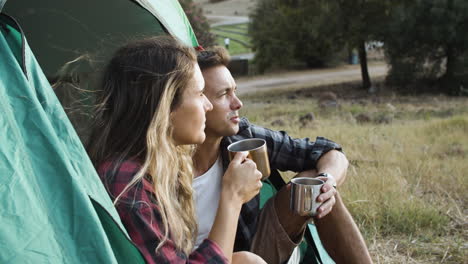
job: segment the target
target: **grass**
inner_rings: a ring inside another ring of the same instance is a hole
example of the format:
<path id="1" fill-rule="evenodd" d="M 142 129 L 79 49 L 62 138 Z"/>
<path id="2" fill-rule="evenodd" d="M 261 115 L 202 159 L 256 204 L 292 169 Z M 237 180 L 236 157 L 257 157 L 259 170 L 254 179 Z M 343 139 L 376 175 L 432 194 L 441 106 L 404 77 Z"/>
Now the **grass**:
<path id="1" fill-rule="evenodd" d="M 342 93 L 337 89 L 339 107 L 322 108 L 319 101 L 321 90 L 315 93 L 309 89 L 295 91 L 293 98 L 288 91 L 275 92 L 244 96 L 243 114 L 253 122 L 275 129 L 288 131 L 293 137 L 309 137 L 324 136 L 342 144 L 350 163 L 347 179 L 340 191 L 367 241 L 372 257 L 376 263 L 468 263 L 468 161 L 468 99 L 442 96 L 403 96 L 391 93 L 384 93 L 379 96 L 368 96 L 355 89 L 347 89 Z M 308 124 L 299 122 L 299 117 L 310 112 L 314 113 L 316 119 Z M 360 113 L 370 116 L 366 122 L 360 122 L 355 119 Z M 284 124 L 273 126 L 272 122 L 281 119 Z M 381 122 L 381 116 L 387 116 L 386 122 Z"/>
<path id="2" fill-rule="evenodd" d="M 211 32 L 217 36 L 216 39 L 218 45 L 224 46 L 224 38 L 231 38 L 229 49 L 230 54 L 233 55 L 247 53 L 251 53 L 252 51 L 250 47 L 250 36 L 248 36 L 248 24 L 237 24 L 235 25 L 220 26 L 211 28 Z"/>

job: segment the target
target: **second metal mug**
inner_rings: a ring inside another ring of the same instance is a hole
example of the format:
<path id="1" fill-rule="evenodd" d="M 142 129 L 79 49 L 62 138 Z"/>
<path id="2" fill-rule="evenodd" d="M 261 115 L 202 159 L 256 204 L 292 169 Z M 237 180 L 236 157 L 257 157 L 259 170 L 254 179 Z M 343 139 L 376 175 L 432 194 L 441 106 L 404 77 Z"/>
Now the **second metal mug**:
<path id="1" fill-rule="evenodd" d="M 290 205 L 290 209 L 297 214 L 303 216 L 313 216 L 317 215 L 317 208 L 323 203 L 315 201 L 320 193 L 321 193 L 321 189 L 324 183 L 325 182 L 319 179 L 303 177 L 293 178 L 291 181 L 292 185 L 291 188 Z"/>
<path id="2" fill-rule="evenodd" d="M 232 160 L 237 152 L 249 151 L 248 158 L 252 159 L 256 164 L 258 169 L 262 174 L 262 180 L 267 179 L 270 175 L 270 166 L 269 161 L 266 144 L 265 140 L 257 138 L 252 138 L 250 139 L 246 139 L 235 142 L 231 144 L 227 147 L 229 154 L 230 159 Z"/>

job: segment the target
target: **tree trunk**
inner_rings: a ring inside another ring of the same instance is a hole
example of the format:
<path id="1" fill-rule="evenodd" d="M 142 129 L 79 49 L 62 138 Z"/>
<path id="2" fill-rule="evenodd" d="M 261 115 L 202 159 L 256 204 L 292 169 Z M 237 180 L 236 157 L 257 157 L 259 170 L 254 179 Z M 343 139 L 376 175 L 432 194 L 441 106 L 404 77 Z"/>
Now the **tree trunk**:
<path id="1" fill-rule="evenodd" d="M 451 45 L 448 45 L 446 48 L 446 70 L 445 75 L 448 77 L 452 78 L 455 74 L 455 70 L 456 66 L 455 65 L 456 61 L 455 54 L 454 50 Z"/>
<path id="2" fill-rule="evenodd" d="M 454 44 L 449 42 L 445 45 L 446 65 L 445 73 L 441 79 L 442 90 L 449 94 L 453 94 L 457 92 L 458 86 L 456 79 L 457 61 L 457 54 Z M 450 0 L 446 2 L 447 4 L 447 8 L 446 12 L 450 13 L 454 12 L 453 0 Z"/>
<path id="3" fill-rule="evenodd" d="M 358 51 L 361 69 L 362 80 L 363 84 L 363 89 L 369 89 L 371 86 L 371 82 L 368 70 L 367 57 L 367 55 L 365 47 L 365 41 L 360 41 L 359 44 Z"/>

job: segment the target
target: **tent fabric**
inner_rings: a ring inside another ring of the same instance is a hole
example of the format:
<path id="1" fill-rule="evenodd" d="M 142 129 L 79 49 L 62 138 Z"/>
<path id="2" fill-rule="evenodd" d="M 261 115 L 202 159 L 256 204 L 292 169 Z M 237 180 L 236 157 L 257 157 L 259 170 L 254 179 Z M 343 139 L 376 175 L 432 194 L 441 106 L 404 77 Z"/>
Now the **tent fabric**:
<path id="1" fill-rule="evenodd" d="M 93 203 L 98 204 L 111 222 L 110 225 L 120 230 L 120 236 L 130 241 L 112 203 L 78 137 L 30 49 L 20 27 L 10 17 L 0 14 L 0 146 L 0 249 L 0 263 L 116 263 L 120 261 L 117 256 L 95 209 Z"/>
<path id="2" fill-rule="evenodd" d="M 132 0 L 87 0 L 73 1 L 51 0 L 32 1 L 28 0 L 16 0 L 6 2 L 3 12 L 17 19 L 28 37 L 28 41 L 42 68 L 48 78 L 53 80 L 57 77 L 59 69 L 68 62 L 72 61 L 84 54 L 90 54 L 93 58 L 93 63 L 105 62 L 117 49 L 133 39 L 164 34 L 165 30 L 156 18 L 149 12 Z M 95 70 L 83 66 L 79 71 L 87 72 Z"/>
<path id="3" fill-rule="evenodd" d="M 123 231 L 111 216 L 101 205 L 94 201 L 92 201 L 103 227 L 106 233 L 108 239 L 111 245 L 116 258 L 118 261 L 118 263 L 123 263 L 142 264 L 146 262 L 141 254 L 137 248 L 126 235 Z"/>
<path id="4" fill-rule="evenodd" d="M 56 79 L 60 68 L 66 63 L 71 61 L 84 54 L 90 54 L 95 64 L 106 62 L 116 49 L 130 41 L 136 39 L 170 33 L 188 45 L 198 46 L 195 36 L 186 16 L 177 0 L 82 0 L 78 1 L 46 0 L 37 1 L 23 0 L 15 0 L 6 2 L 3 12 L 18 20 L 28 38 L 30 45 L 47 77 L 51 80 Z M 87 73 L 95 70 L 81 65 L 78 71 Z"/>
<path id="5" fill-rule="evenodd" d="M 308 230 L 307 230 L 310 234 L 315 244 L 319 257 L 320 261 L 325 264 L 333 264 L 335 263 L 328 253 L 325 249 L 320 239 L 316 226 L 313 224 L 308 224 Z"/>
<path id="6" fill-rule="evenodd" d="M 0 13 L 2 11 L 3 7 L 6 2 L 6 0 L 0 0 Z"/>
<path id="7" fill-rule="evenodd" d="M 177 38 L 185 44 L 194 47 L 198 47 L 199 45 L 197 39 L 188 19 L 183 9 L 178 1 L 168 0 L 135 0 L 142 6 L 153 14 L 159 20 L 169 33 L 171 35 Z"/>

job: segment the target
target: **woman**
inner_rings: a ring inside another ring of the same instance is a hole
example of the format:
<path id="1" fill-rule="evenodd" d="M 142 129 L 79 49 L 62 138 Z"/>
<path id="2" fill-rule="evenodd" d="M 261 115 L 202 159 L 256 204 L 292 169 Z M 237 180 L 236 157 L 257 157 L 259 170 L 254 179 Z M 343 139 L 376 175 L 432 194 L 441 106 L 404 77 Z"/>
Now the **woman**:
<path id="1" fill-rule="evenodd" d="M 203 93 L 204 81 L 196 60 L 196 56 L 193 49 L 181 45 L 171 37 L 157 37 L 134 42 L 118 50 L 106 68 L 102 82 L 102 91 L 97 100 L 98 110 L 88 146 L 88 152 L 104 183 L 130 236 L 141 252 L 148 263 L 231 263 L 235 232 L 241 205 L 255 196 L 261 187 L 260 174 L 251 160 L 246 159 L 246 154 L 242 153 L 234 158 L 224 177 L 219 209 L 211 232 L 208 238 L 193 252 L 193 247 L 197 228 L 192 195 L 192 171 L 191 156 L 193 145 L 204 142 L 205 113 L 213 108 Z M 246 257 L 258 261 L 254 256 L 248 254 L 237 258 Z"/>

